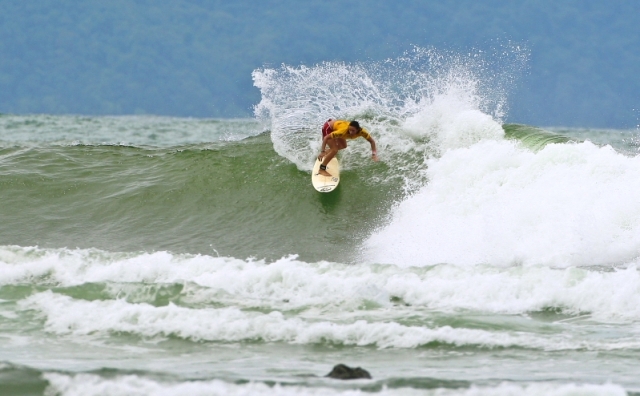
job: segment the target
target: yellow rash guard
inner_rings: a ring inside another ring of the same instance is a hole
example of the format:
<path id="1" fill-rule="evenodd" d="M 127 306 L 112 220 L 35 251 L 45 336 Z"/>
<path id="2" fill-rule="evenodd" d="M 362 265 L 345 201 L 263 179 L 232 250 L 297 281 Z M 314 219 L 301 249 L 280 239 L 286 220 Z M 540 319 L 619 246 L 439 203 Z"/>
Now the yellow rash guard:
<path id="1" fill-rule="evenodd" d="M 363 137 L 368 140 L 370 138 L 370 134 L 363 127 L 360 132 L 354 135 L 350 135 L 348 132 L 349 122 L 350 121 L 336 120 L 333 125 L 334 132 L 331 133 L 331 138 L 354 139 L 359 137 Z"/>

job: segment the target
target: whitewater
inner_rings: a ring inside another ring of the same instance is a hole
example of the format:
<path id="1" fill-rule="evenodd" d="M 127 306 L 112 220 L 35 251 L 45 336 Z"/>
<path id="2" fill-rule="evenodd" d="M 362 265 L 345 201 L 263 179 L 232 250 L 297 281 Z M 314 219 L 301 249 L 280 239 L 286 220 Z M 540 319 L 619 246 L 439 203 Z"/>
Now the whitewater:
<path id="1" fill-rule="evenodd" d="M 526 63 L 527 52 L 513 47 L 490 54 L 477 51 L 465 55 L 417 48 L 397 59 L 355 64 L 328 62 L 312 66 L 284 66 L 253 71 L 254 82 L 262 96 L 253 119 L 219 120 L 147 116 L 105 117 L 0 114 L 0 394 L 25 395 L 528 395 L 640 395 L 636 365 L 640 342 L 640 140 L 638 131 L 541 127 L 506 123 L 509 91 Z M 358 119 L 375 137 L 381 162 L 372 162 L 367 142 L 353 141 L 339 157 L 344 168 L 340 187 L 333 194 L 319 194 L 310 186 L 310 170 L 320 145 L 320 126 L 328 118 Z M 338 363 L 366 368 L 374 378 L 344 381 L 323 377 Z"/>

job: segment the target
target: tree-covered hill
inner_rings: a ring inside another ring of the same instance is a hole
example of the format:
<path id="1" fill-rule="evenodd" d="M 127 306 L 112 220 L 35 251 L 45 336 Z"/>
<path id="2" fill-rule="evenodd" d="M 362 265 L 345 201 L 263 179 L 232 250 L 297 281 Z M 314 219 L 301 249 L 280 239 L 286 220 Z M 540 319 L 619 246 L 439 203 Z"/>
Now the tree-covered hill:
<path id="1" fill-rule="evenodd" d="M 639 1 L 607 1 L 480 0 L 436 1 L 412 0 L 230 0 L 109 0 L 42 0 L 34 1 L 0 0 L 0 113 L 153 114 L 207 117 L 250 116 L 252 106 L 259 101 L 259 92 L 252 86 L 251 71 L 266 65 L 293 64 L 312 64 L 323 61 L 356 61 L 379 60 L 400 55 L 414 45 L 463 51 L 472 47 L 481 48 L 496 39 L 521 43 L 531 51 L 528 70 L 512 93 L 509 121 L 545 125 L 631 127 L 637 123 L 640 100 L 640 54 Z"/>

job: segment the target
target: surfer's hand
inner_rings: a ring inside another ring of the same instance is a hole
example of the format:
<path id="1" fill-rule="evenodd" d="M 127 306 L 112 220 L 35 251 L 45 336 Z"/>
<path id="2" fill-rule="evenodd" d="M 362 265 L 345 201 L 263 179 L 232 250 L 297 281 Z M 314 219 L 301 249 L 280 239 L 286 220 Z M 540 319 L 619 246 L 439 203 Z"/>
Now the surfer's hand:
<path id="1" fill-rule="evenodd" d="M 378 154 L 374 153 L 372 155 L 372 160 L 376 162 L 379 160 L 377 155 Z"/>

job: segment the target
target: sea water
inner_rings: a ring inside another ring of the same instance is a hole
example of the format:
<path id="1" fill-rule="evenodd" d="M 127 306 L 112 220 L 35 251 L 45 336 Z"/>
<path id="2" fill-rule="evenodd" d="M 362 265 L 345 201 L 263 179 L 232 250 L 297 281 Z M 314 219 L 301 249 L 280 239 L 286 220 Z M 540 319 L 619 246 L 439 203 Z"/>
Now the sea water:
<path id="1" fill-rule="evenodd" d="M 504 123 L 508 84 L 521 59 L 517 51 L 501 63 L 482 58 L 421 51 L 401 59 L 367 65 L 339 63 L 257 70 L 253 77 L 263 96 L 253 120 L 212 120 L 144 116 L 116 117 L 0 115 L 0 393 L 19 395 L 328 395 L 626 395 L 640 392 L 637 364 L 640 350 L 640 166 L 638 131 L 548 128 Z M 340 188 L 331 194 L 318 194 L 310 185 L 310 169 L 319 146 L 321 122 L 330 117 L 360 120 L 376 139 L 381 162 L 371 162 L 368 142 L 354 140 L 340 156 L 344 166 Z M 370 371 L 371 380 L 340 381 L 324 377 L 338 362 Z"/>

